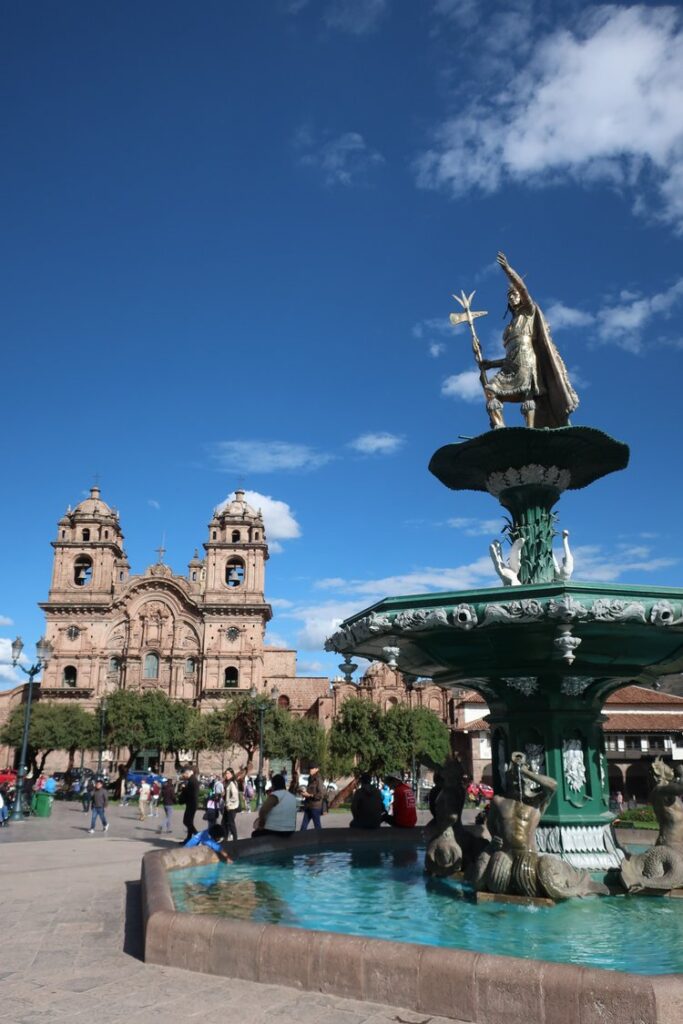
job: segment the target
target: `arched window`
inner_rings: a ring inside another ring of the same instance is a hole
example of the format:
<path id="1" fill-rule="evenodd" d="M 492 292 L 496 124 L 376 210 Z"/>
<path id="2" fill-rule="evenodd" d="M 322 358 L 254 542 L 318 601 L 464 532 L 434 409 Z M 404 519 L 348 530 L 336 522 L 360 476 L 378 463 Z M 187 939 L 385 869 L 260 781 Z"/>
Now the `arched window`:
<path id="1" fill-rule="evenodd" d="M 217 539 L 217 531 L 214 530 L 212 533 L 212 539 L 215 540 Z"/>
<path id="2" fill-rule="evenodd" d="M 74 583 L 78 586 L 86 586 L 91 582 L 92 576 L 92 559 L 85 555 L 79 555 L 74 562 Z"/>
<path id="3" fill-rule="evenodd" d="M 66 665 L 63 670 L 63 686 L 75 687 L 77 683 L 77 670 L 75 666 L 71 665 Z"/>
<path id="4" fill-rule="evenodd" d="M 90 540 L 90 529 L 86 528 L 82 530 L 82 540 L 86 542 Z"/>
<path id="5" fill-rule="evenodd" d="M 231 558 L 227 563 L 225 577 L 227 586 L 233 588 L 241 586 L 244 581 L 244 564 L 240 558 Z"/>
<path id="6" fill-rule="evenodd" d="M 224 686 L 227 688 L 234 688 L 238 686 L 239 674 L 237 667 L 232 666 L 225 669 L 224 674 Z"/>
<path id="7" fill-rule="evenodd" d="M 191 574 L 191 579 L 192 581 L 196 581 L 197 579 L 197 571 L 195 570 L 193 570 Z"/>
<path id="8" fill-rule="evenodd" d="M 116 675 L 119 673 L 120 667 L 120 661 L 118 657 L 111 657 L 109 660 L 109 673 Z"/>
<path id="9" fill-rule="evenodd" d="M 145 656 L 143 677 L 147 679 L 157 679 L 159 675 L 159 657 L 156 653 L 150 652 Z"/>
<path id="10" fill-rule="evenodd" d="M 65 539 L 66 535 L 66 531 L 62 529 L 61 534 L 62 539 Z"/>
<path id="11" fill-rule="evenodd" d="M 196 662 L 194 658 L 188 658 L 185 662 L 185 675 L 188 676 L 194 675 L 196 671 Z"/>
<path id="12" fill-rule="evenodd" d="M 105 530 L 104 533 L 104 538 L 107 539 L 108 539 L 109 535 L 109 531 L 107 530 Z"/>
<path id="13" fill-rule="evenodd" d="M 239 530 L 233 530 L 231 536 L 231 543 L 239 543 L 241 539 L 241 535 Z"/>
<path id="14" fill-rule="evenodd" d="M 257 542 L 259 540 L 260 534 L 258 530 L 254 532 L 254 538 Z"/>
<path id="15" fill-rule="evenodd" d="M 398 702 L 397 698 L 391 697 L 386 700 L 385 706 L 385 710 L 388 711 L 397 706 Z"/>
<path id="16" fill-rule="evenodd" d="M 289 710 L 290 705 L 290 701 L 287 695 L 282 694 L 278 698 L 278 708 L 285 710 Z"/>

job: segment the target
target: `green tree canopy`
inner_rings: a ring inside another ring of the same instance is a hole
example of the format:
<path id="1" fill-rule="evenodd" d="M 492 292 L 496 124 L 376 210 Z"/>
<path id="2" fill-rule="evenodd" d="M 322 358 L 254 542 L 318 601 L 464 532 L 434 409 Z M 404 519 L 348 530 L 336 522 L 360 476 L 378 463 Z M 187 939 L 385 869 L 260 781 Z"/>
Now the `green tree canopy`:
<path id="1" fill-rule="evenodd" d="M 95 715 L 74 704 L 65 704 L 38 700 L 32 705 L 29 731 L 27 760 L 34 772 L 39 774 L 43 769 L 48 756 L 53 750 L 68 750 L 72 764 L 74 752 L 79 749 L 92 749 L 97 746 L 98 727 Z M 21 747 L 24 718 L 24 706 L 14 708 L 0 733 L 0 741 L 17 749 Z"/>
<path id="2" fill-rule="evenodd" d="M 449 730 L 435 713 L 425 708 L 411 708 L 405 705 L 397 705 L 386 712 L 366 697 L 351 697 L 344 702 L 330 732 L 330 751 L 335 771 L 341 774 L 366 771 L 380 775 L 391 769 L 409 769 L 412 759 L 429 764 L 442 764 L 449 752 Z"/>
<path id="3" fill-rule="evenodd" d="M 199 713 L 185 703 L 171 700 L 163 691 L 154 689 L 145 691 L 117 690 L 107 698 L 105 735 L 108 745 L 129 747 L 128 769 L 141 750 L 148 749 L 175 752 L 191 744 L 194 732 L 194 720 Z"/>

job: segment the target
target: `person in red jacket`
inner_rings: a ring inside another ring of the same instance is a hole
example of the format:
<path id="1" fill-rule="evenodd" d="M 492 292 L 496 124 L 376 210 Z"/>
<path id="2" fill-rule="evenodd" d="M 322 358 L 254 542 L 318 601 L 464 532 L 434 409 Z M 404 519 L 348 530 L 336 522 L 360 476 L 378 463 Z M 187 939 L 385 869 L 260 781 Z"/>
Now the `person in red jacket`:
<path id="1" fill-rule="evenodd" d="M 392 813 L 384 815 L 384 820 L 393 827 L 412 828 L 417 824 L 417 815 L 415 795 L 411 787 L 402 781 L 398 773 L 388 773 L 385 777 L 385 783 L 393 790 Z"/>

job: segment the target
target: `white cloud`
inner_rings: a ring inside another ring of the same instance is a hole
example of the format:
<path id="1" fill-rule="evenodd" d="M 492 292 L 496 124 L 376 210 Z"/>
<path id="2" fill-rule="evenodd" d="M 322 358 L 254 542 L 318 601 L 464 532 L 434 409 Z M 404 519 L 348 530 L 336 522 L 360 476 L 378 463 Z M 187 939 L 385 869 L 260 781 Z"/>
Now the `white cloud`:
<path id="1" fill-rule="evenodd" d="M 487 519 L 483 520 L 472 518 L 455 517 L 448 520 L 447 525 L 451 527 L 462 531 L 469 536 L 488 536 L 498 534 L 501 530 L 502 524 L 500 519 Z"/>
<path id="2" fill-rule="evenodd" d="M 277 598 L 273 598 L 268 600 L 273 608 L 280 609 L 288 609 L 293 606 L 293 602 L 287 599 Z"/>
<path id="3" fill-rule="evenodd" d="M 161 506 L 159 502 L 155 499 L 148 499 L 147 502 L 148 505 L 156 510 L 160 510 Z"/>
<path id="4" fill-rule="evenodd" d="M 0 690 L 6 689 L 10 689 L 26 681 L 27 677 L 20 669 L 12 666 L 12 661 L 11 648 L 12 640 L 8 638 L 0 638 Z M 25 665 L 29 665 L 29 660 L 25 653 L 21 657 L 20 662 Z M 7 625 L 11 624 L 11 621 L 3 623 Z"/>
<path id="5" fill-rule="evenodd" d="M 359 35 L 367 34 L 375 29 L 387 9 L 388 0 L 332 0 L 328 4 L 324 14 L 324 21 L 328 27 L 352 34 Z"/>
<path id="6" fill-rule="evenodd" d="M 281 553 L 283 549 L 279 542 L 296 539 L 301 536 L 301 528 L 289 505 L 285 502 L 253 490 L 245 490 L 245 501 L 254 508 L 262 512 L 270 552 Z M 220 512 L 228 503 L 235 499 L 235 492 L 231 492 L 225 500 L 217 506 L 216 511 Z"/>
<path id="7" fill-rule="evenodd" d="M 446 344 L 437 342 L 431 342 L 428 349 L 430 356 L 437 358 L 441 355 L 446 351 Z"/>
<path id="8" fill-rule="evenodd" d="M 574 308 L 567 306 L 559 300 L 552 303 L 544 309 L 544 314 L 552 331 L 558 331 L 568 327 L 580 327 L 592 325 L 596 318 L 590 313 Z"/>
<path id="9" fill-rule="evenodd" d="M 312 676 L 326 675 L 327 671 L 324 664 L 316 660 L 311 660 L 309 661 L 303 661 L 297 665 L 297 675 Z"/>
<path id="10" fill-rule="evenodd" d="M 209 446 L 211 457 L 219 469 L 228 472 L 263 473 L 294 470 L 313 470 L 325 465 L 332 459 L 331 455 L 321 452 L 307 445 L 278 441 L 234 440 L 216 442 Z"/>
<path id="11" fill-rule="evenodd" d="M 443 381 L 441 389 L 441 394 L 446 397 L 452 397 L 461 399 L 470 402 L 480 401 L 484 398 L 478 370 L 469 370 L 450 376 Z"/>
<path id="12" fill-rule="evenodd" d="M 638 352 L 642 345 L 642 335 L 645 328 L 649 326 L 653 318 L 660 316 L 667 319 L 676 305 L 683 301 L 683 278 L 680 278 L 666 290 L 649 297 L 637 296 L 632 292 L 621 292 L 619 303 L 604 307 L 597 313 L 598 335 L 601 341 L 615 344 L 629 351 Z"/>
<path id="13" fill-rule="evenodd" d="M 472 189 L 493 193 L 507 181 L 536 185 L 568 180 L 592 184 L 600 181 L 633 195 L 637 211 L 646 212 L 650 204 L 650 183 L 654 183 L 660 216 L 683 231 L 683 37 L 679 14 L 674 7 L 610 6 L 587 9 L 571 27 L 543 33 L 543 26 L 517 17 L 517 28 L 523 28 L 527 45 L 534 41 L 526 59 L 518 62 L 511 79 L 504 75 L 504 88 L 477 88 L 476 99 L 437 129 L 434 146 L 417 160 L 417 184 L 427 188 L 444 188 L 458 197 Z M 457 17 L 469 5 L 439 0 L 436 7 Z M 493 39 L 504 38 L 510 51 L 518 53 L 500 26 Z M 488 42 L 488 57 L 494 56 L 495 42 Z"/>
<path id="14" fill-rule="evenodd" d="M 291 649 L 292 646 L 287 639 L 275 632 L 271 632 L 269 628 L 266 633 L 265 642 L 266 647 Z"/>
<path id="15" fill-rule="evenodd" d="M 11 618 L 0 614 L 0 626 L 10 626 L 14 624 Z"/>
<path id="16" fill-rule="evenodd" d="M 349 443 L 349 447 L 362 454 L 380 454 L 382 455 L 393 454 L 399 450 L 405 443 L 404 438 L 387 432 L 379 432 L 377 433 L 367 433 L 359 436 Z"/>
<path id="17" fill-rule="evenodd" d="M 300 151 L 299 163 L 304 166 L 313 168 L 320 172 L 326 186 L 354 186 L 367 184 L 371 172 L 385 161 L 383 157 L 378 151 L 371 148 L 360 133 L 353 131 L 346 132 L 335 138 L 320 142 L 315 139 L 310 129 L 305 126 L 297 134 L 294 141 L 295 147 Z"/>
<path id="18" fill-rule="evenodd" d="M 603 548 L 597 545 L 578 546 L 573 551 L 575 563 L 574 578 L 578 580 L 611 582 L 631 573 L 650 573 L 676 565 L 679 559 L 663 557 L 653 557 L 651 548 L 643 545 L 630 545 L 622 544 L 615 550 L 606 552 Z"/>

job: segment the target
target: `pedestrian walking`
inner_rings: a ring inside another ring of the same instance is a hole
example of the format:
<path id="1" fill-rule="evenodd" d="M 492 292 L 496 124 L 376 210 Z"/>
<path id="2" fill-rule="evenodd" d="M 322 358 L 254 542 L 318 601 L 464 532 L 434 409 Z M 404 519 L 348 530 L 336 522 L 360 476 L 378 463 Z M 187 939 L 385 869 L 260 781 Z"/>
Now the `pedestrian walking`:
<path id="1" fill-rule="evenodd" d="M 88 813 L 90 809 L 93 797 L 95 786 L 91 777 L 84 786 L 81 797 L 83 810 L 84 813 Z"/>
<path id="2" fill-rule="evenodd" d="M 189 765 L 183 772 L 183 777 L 185 781 L 185 785 L 183 790 L 182 799 L 185 805 L 185 811 L 183 817 L 183 823 L 187 831 L 186 842 L 194 836 L 197 832 L 194 822 L 194 818 L 198 808 L 199 802 L 199 781 L 193 766 Z"/>
<path id="3" fill-rule="evenodd" d="M 165 820 L 159 828 L 159 833 L 165 832 L 172 833 L 172 817 L 173 807 L 176 797 L 174 784 L 170 779 L 166 779 L 161 787 L 161 801 L 165 817 Z"/>
<path id="4" fill-rule="evenodd" d="M 102 823 L 104 833 L 108 831 L 109 825 L 107 821 L 105 811 L 108 804 L 108 797 L 106 789 L 103 784 L 102 780 L 98 779 L 95 784 L 92 800 L 92 812 L 90 829 L 88 830 L 89 834 L 94 834 L 97 818 L 99 817 Z"/>
<path id="5" fill-rule="evenodd" d="M 139 811 L 138 816 L 141 821 L 145 820 L 148 812 L 150 795 L 150 785 L 146 778 L 141 781 L 139 792 Z"/>
<path id="6" fill-rule="evenodd" d="M 302 792 L 304 799 L 304 811 L 300 831 L 306 831 L 311 820 L 315 829 L 320 829 L 323 800 L 325 793 L 323 784 L 318 766 L 311 766 L 309 770 L 309 779 L 307 787 Z"/>
<path id="7" fill-rule="evenodd" d="M 224 801 L 225 799 L 222 822 L 227 836 L 231 836 L 236 842 L 238 837 L 235 819 L 240 807 L 240 796 L 233 769 L 230 768 L 226 770 L 224 777 Z"/>
<path id="8" fill-rule="evenodd" d="M 158 780 L 154 779 L 151 784 L 150 791 L 150 807 L 149 816 L 156 817 L 158 816 L 158 809 L 159 799 L 161 791 L 161 787 Z"/>

